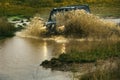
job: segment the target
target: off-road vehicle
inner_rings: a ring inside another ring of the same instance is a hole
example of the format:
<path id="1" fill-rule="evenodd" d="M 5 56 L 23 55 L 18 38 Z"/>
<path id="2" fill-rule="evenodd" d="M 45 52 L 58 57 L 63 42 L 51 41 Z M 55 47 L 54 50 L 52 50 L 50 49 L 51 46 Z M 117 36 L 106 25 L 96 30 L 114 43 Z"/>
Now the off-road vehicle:
<path id="1" fill-rule="evenodd" d="M 48 31 L 48 33 L 57 33 L 56 28 L 56 21 L 55 16 L 53 19 L 53 15 L 54 15 L 60 12 L 65 13 L 63 12 L 74 10 L 78 10 L 79 8 L 79 10 L 83 9 L 87 12 L 90 13 L 90 10 L 88 5 L 77 5 L 73 6 L 69 6 L 56 8 L 53 8 L 50 13 L 48 20 L 49 21 L 45 23 L 45 25 Z"/>

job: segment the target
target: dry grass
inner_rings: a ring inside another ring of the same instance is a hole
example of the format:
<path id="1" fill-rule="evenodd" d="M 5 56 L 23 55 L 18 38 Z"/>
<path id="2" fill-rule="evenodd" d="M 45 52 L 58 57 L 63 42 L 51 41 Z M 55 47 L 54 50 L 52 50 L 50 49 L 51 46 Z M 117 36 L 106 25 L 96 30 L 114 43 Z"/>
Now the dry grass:
<path id="1" fill-rule="evenodd" d="M 118 61 L 120 61 L 118 58 L 115 62 L 115 59 L 114 62 L 110 61 L 110 63 L 106 63 L 110 65 L 106 65 L 103 69 L 102 71 L 101 66 L 99 66 L 100 68 L 95 70 L 95 71 L 84 75 L 80 78 L 78 79 L 81 80 L 119 80 L 120 78 L 120 62 Z"/>
<path id="2" fill-rule="evenodd" d="M 109 22 L 104 20 L 104 19 L 99 18 L 99 17 L 92 14 L 87 13 L 83 10 L 78 10 L 74 11 L 70 11 L 63 14 L 64 13 L 58 13 L 57 16 L 57 26 L 61 26 L 64 25 L 65 27 L 63 31 L 64 31 L 64 34 L 70 36 L 68 35 L 72 35 L 82 37 L 91 37 L 104 38 L 114 36 L 120 36 L 120 28 L 118 27 L 117 27 L 115 23 L 109 21 Z"/>

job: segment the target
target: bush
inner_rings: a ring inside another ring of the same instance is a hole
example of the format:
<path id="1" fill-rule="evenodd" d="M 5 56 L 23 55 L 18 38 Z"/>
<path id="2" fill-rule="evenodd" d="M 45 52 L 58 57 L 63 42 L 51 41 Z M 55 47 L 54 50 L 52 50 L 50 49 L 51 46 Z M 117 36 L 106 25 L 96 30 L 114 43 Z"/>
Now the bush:
<path id="1" fill-rule="evenodd" d="M 15 29 L 13 25 L 9 23 L 5 17 L 1 17 L 0 20 L 0 36 L 4 37 L 9 36 L 13 36 L 13 33 Z"/>

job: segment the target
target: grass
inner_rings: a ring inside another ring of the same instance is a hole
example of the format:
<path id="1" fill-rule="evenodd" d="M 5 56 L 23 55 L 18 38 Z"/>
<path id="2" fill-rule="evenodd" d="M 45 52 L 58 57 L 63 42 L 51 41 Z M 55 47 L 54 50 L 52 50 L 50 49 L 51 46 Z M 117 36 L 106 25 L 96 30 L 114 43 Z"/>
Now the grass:
<path id="1" fill-rule="evenodd" d="M 12 16 L 24 15 L 26 17 L 31 17 L 38 13 L 40 14 L 45 14 L 46 11 L 47 13 L 50 9 L 46 7 L 47 8 L 36 8 L 28 6 L 12 5 L 8 6 L 6 6 L 0 5 L 1 9 L 0 7 L 0 16 L 9 16 L 7 17 Z M 28 13 L 28 11 L 29 11 L 29 12 Z M 43 13 L 43 12 L 44 12 L 45 13 Z"/>
<path id="2" fill-rule="evenodd" d="M 1 39 L 6 37 L 10 37 L 14 35 L 14 30 L 15 30 L 14 26 L 7 21 L 7 18 L 3 17 L 1 17 L 0 20 L 0 37 Z"/>
<path id="3" fill-rule="evenodd" d="M 84 75 L 80 78 L 78 79 L 81 80 L 119 80 L 120 78 L 120 64 L 119 60 L 118 60 L 115 68 L 111 68 L 111 65 L 110 67 L 109 65 L 107 70 L 102 70 L 98 69 L 94 72 L 90 73 L 88 73 Z"/>
<path id="4" fill-rule="evenodd" d="M 69 2 L 66 4 L 61 4 L 63 5 L 59 4 L 55 4 L 57 5 L 51 4 L 55 6 L 47 6 L 41 7 L 43 6 L 39 7 L 36 7 L 38 8 L 22 4 L 20 5 L 14 4 L 4 5 L 0 5 L 0 16 L 8 16 L 23 15 L 29 17 L 33 16 L 37 13 L 42 14 L 40 15 L 44 15 L 46 12 L 46 15 L 50 15 L 47 13 L 51 11 L 50 10 L 54 7 L 62 6 L 73 5 L 73 3 L 69 3 Z M 102 2 L 104 3 L 97 2 L 95 3 L 90 3 L 88 2 L 87 4 L 89 5 L 92 13 L 98 15 L 102 17 L 112 17 L 110 16 L 114 17 L 118 17 L 116 18 L 120 17 L 120 12 L 119 14 L 120 10 L 120 7 L 119 2 L 107 3 Z M 79 3 L 74 3 L 74 5 L 77 5 L 81 3 Z M 39 4 L 38 4 L 39 6 L 41 5 Z M 86 3 L 82 3 L 85 4 L 86 4 Z"/>
<path id="5" fill-rule="evenodd" d="M 98 4 L 94 5 L 96 4 L 90 4 L 90 8 L 92 13 L 101 17 L 111 17 L 120 18 L 120 12 L 119 14 L 120 10 L 120 4 L 117 4 L 117 2 L 115 3 L 108 4 L 110 3 L 100 4 L 102 3 Z"/>

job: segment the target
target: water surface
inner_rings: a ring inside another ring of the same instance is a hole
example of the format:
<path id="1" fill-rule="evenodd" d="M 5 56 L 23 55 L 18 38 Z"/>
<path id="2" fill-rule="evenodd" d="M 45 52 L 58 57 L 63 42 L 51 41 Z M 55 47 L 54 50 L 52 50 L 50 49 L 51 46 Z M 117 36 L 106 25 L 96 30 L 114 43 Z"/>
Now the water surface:
<path id="1" fill-rule="evenodd" d="M 9 38 L 2 40 L 0 40 L 0 80 L 72 80 L 72 74 L 71 72 L 53 71 L 50 69 L 46 69 L 41 66 L 40 67 L 41 62 L 47 59 L 48 60 L 49 60 L 53 57 L 57 57 L 62 53 L 70 51 L 72 49 L 76 49 L 81 51 L 89 49 L 94 45 L 91 45 L 91 42 L 81 41 L 74 41 L 70 40 L 65 42 L 57 42 L 52 40 L 48 40 L 32 39 L 27 38 L 13 37 L 14 38 Z"/>

